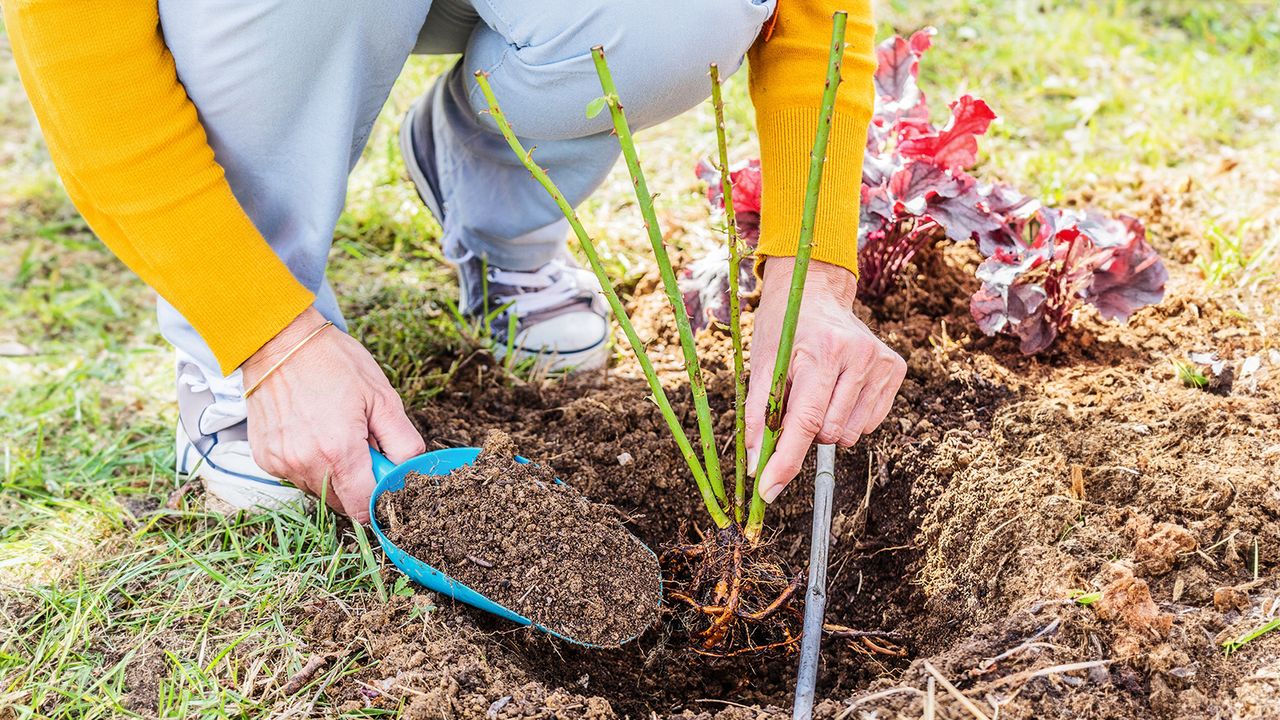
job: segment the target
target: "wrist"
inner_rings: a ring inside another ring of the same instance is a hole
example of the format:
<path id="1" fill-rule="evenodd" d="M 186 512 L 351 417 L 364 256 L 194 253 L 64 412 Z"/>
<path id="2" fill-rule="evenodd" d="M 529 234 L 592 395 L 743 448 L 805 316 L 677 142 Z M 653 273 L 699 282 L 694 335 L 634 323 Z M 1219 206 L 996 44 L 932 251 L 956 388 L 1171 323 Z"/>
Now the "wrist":
<path id="1" fill-rule="evenodd" d="M 313 307 L 308 307 L 248 358 L 242 366 L 247 378 L 263 371 L 281 358 L 313 331 L 325 322 L 325 318 Z"/>
<path id="2" fill-rule="evenodd" d="M 811 260 L 808 267 L 805 283 L 805 293 L 829 298 L 846 307 L 852 307 L 857 294 L 857 276 L 845 267 L 817 260 Z M 779 293 L 785 295 L 789 287 L 796 258 L 785 256 L 770 256 L 765 259 L 762 276 L 765 294 Z"/>

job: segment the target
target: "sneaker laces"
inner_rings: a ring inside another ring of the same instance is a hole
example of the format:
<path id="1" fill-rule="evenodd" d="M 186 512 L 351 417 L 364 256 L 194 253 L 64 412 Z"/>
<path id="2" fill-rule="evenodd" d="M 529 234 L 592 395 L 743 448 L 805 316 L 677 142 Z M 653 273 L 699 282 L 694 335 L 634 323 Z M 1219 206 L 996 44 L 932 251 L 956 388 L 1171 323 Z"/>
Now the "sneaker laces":
<path id="1" fill-rule="evenodd" d="M 188 386 L 193 393 L 212 392 L 215 401 L 202 411 L 198 423 L 200 433 L 208 435 L 244 422 L 247 418 L 247 407 L 243 394 L 242 372 L 238 368 L 232 375 L 225 377 L 200 367 L 189 359 L 195 367 L 199 368 L 199 372 L 185 372 L 178 378 L 178 382 Z"/>
<path id="2" fill-rule="evenodd" d="M 454 244 L 454 247 L 447 247 L 442 248 L 445 261 L 454 265 L 460 265 L 473 259 L 476 257 L 475 253 L 468 249 L 464 248 L 459 244 Z M 461 247 L 461 252 L 458 251 Z"/>
<path id="3" fill-rule="evenodd" d="M 488 267 L 488 279 L 491 285 L 515 290 L 517 292 L 497 292 L 492 296 L 499 306 L 510 304 L 510 309 L 517 317 L 530 315 L 564 305 L 581 297 L 583 289 L 578 282 L 577 269 L 568 265 L 560 259 L 555 259 L 533 271 L 514 271 L 493 267 Z"/>

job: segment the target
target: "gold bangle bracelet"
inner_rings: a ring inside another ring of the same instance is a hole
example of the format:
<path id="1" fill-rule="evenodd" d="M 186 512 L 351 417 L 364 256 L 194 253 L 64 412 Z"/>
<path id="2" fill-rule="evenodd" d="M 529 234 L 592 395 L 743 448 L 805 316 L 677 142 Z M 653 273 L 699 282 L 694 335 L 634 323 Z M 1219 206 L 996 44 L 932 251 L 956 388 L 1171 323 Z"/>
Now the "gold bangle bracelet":
<path id="1" fill-rule="evenodd" d="M 311 340 L 327 328 L 335 324 L 331 321 L 326 321 L 293 346 L 284 356 L 270 367 L 262 377 L 257 380 L 254 384 L 245 391 L 243 396 L 246 400 L 259 389 L 263 383 L 299 350 Z"/>

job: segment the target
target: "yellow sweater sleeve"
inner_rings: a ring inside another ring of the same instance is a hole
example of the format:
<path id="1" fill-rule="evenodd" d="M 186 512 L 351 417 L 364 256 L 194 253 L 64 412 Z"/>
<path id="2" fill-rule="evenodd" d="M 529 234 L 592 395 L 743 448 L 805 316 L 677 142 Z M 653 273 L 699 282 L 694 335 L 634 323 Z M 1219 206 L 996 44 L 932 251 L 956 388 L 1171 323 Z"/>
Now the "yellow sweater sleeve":
<path id="1" fill-rule="evenodd" d="M 761 234 L 756 256 L 794 256 L 798 244 L 809 159 L 818 122 L 828 56 L 833 14 L 839 9 L 848 12 L 846 47 L 812 241 L 812 258 L 846 267 L 857 274 L 857 242 L 862 164 L 868 126 L 873 111 L 874 27 L 870 0 L 779 0 L 771 31 L 765 30 L 749 52 L 751 94 L 756 112 L 761 154 L 762 186 Z"/>
<path id="2" fill-rule="evenodd" d="M 68 193 L 93 230 L 122 261 L 183 314 L 211 347 L 224 372 L 230 373 L 315 300 L 284 266 L 241 208 L 216 161 L 194 107 L 177 77 L 175 63 L 160 36 L 157 0 L 3 0 L 4 20 L 22 81 Z"/>

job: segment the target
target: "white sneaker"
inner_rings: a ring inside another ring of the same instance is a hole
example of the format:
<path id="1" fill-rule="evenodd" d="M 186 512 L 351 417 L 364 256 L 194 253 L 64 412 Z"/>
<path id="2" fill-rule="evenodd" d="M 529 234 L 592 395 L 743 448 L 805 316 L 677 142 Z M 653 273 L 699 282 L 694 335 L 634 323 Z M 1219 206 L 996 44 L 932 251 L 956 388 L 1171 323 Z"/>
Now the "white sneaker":
<path id="1" fill-rule="evenodd" d="M 534 357 L 536 368 L 548 372 L 593 370 L 604 366 L 609 356 L 609 316 L 598 281 L 592 273 L 579 267 L 566 251 L 563 256 L 529 272 L 507 270 L 486 264 L 472 253 L 466 253 L 460 258 L 448 258 L 456 264 L 460 291 L 460 308 L 473 318 L 482 318 L 487 307 L 489 312 L 507 307 L 490 321 L 494 355 L 502 360 L 511 346 L 517 363 Z M 515 317 L 515 337 L 513 342 L 508 337 L 511 315 Z"/>
<path id="2" fill-rule="evenodd" d="M 177 390 L 179 417 L 175 433 L 176 470 L 180 474 L 200 477 L 208 496 L 217 501 L 210 506 L 225 505 L 232 509 L 258 508 L 273 509 L 288 505 L 305 507 L 309 501 L 305 493 L 261 469 L 254 461 L 249 447 L 247 431 L 247 410 L 243 396 L 243 382 L 240 370 L 227 377 L 202 366 L 191 356 L 179 350 L 177 362 Z"/>
<path id="3" fill-rule="evenodd" d="M 601 287 L 593 273 L 580 267 L 566 249 L 560 256 L 532 271 L 515 271 L 493 266 L 463 247 L 446 247 L 444 255 L 457 271 L 460 290 L 460 309 L 473 319 L 483 320 L 485 314 L 511 305 L 489 321 L 494 354 L 502 360 L 511 346 L 517 362 L 535 358 L 535 369 L 547 372 L 592 370 L 604 366 L 609 356 L 609 310 L 603 298 Z M 443 227 L 445 221 L 431 147 L 422 147 L 416 139 L 425 136 L 414 131 L 414 118 L 427 116 L 429 91 L 403 117 L 399 138 L 402 156 L 420 198 Z M 512 313 L 516 317 L 514 342 L 507 338 Z M 567 223 L 559 231 L 562 239 L 567 233 Z"/>

